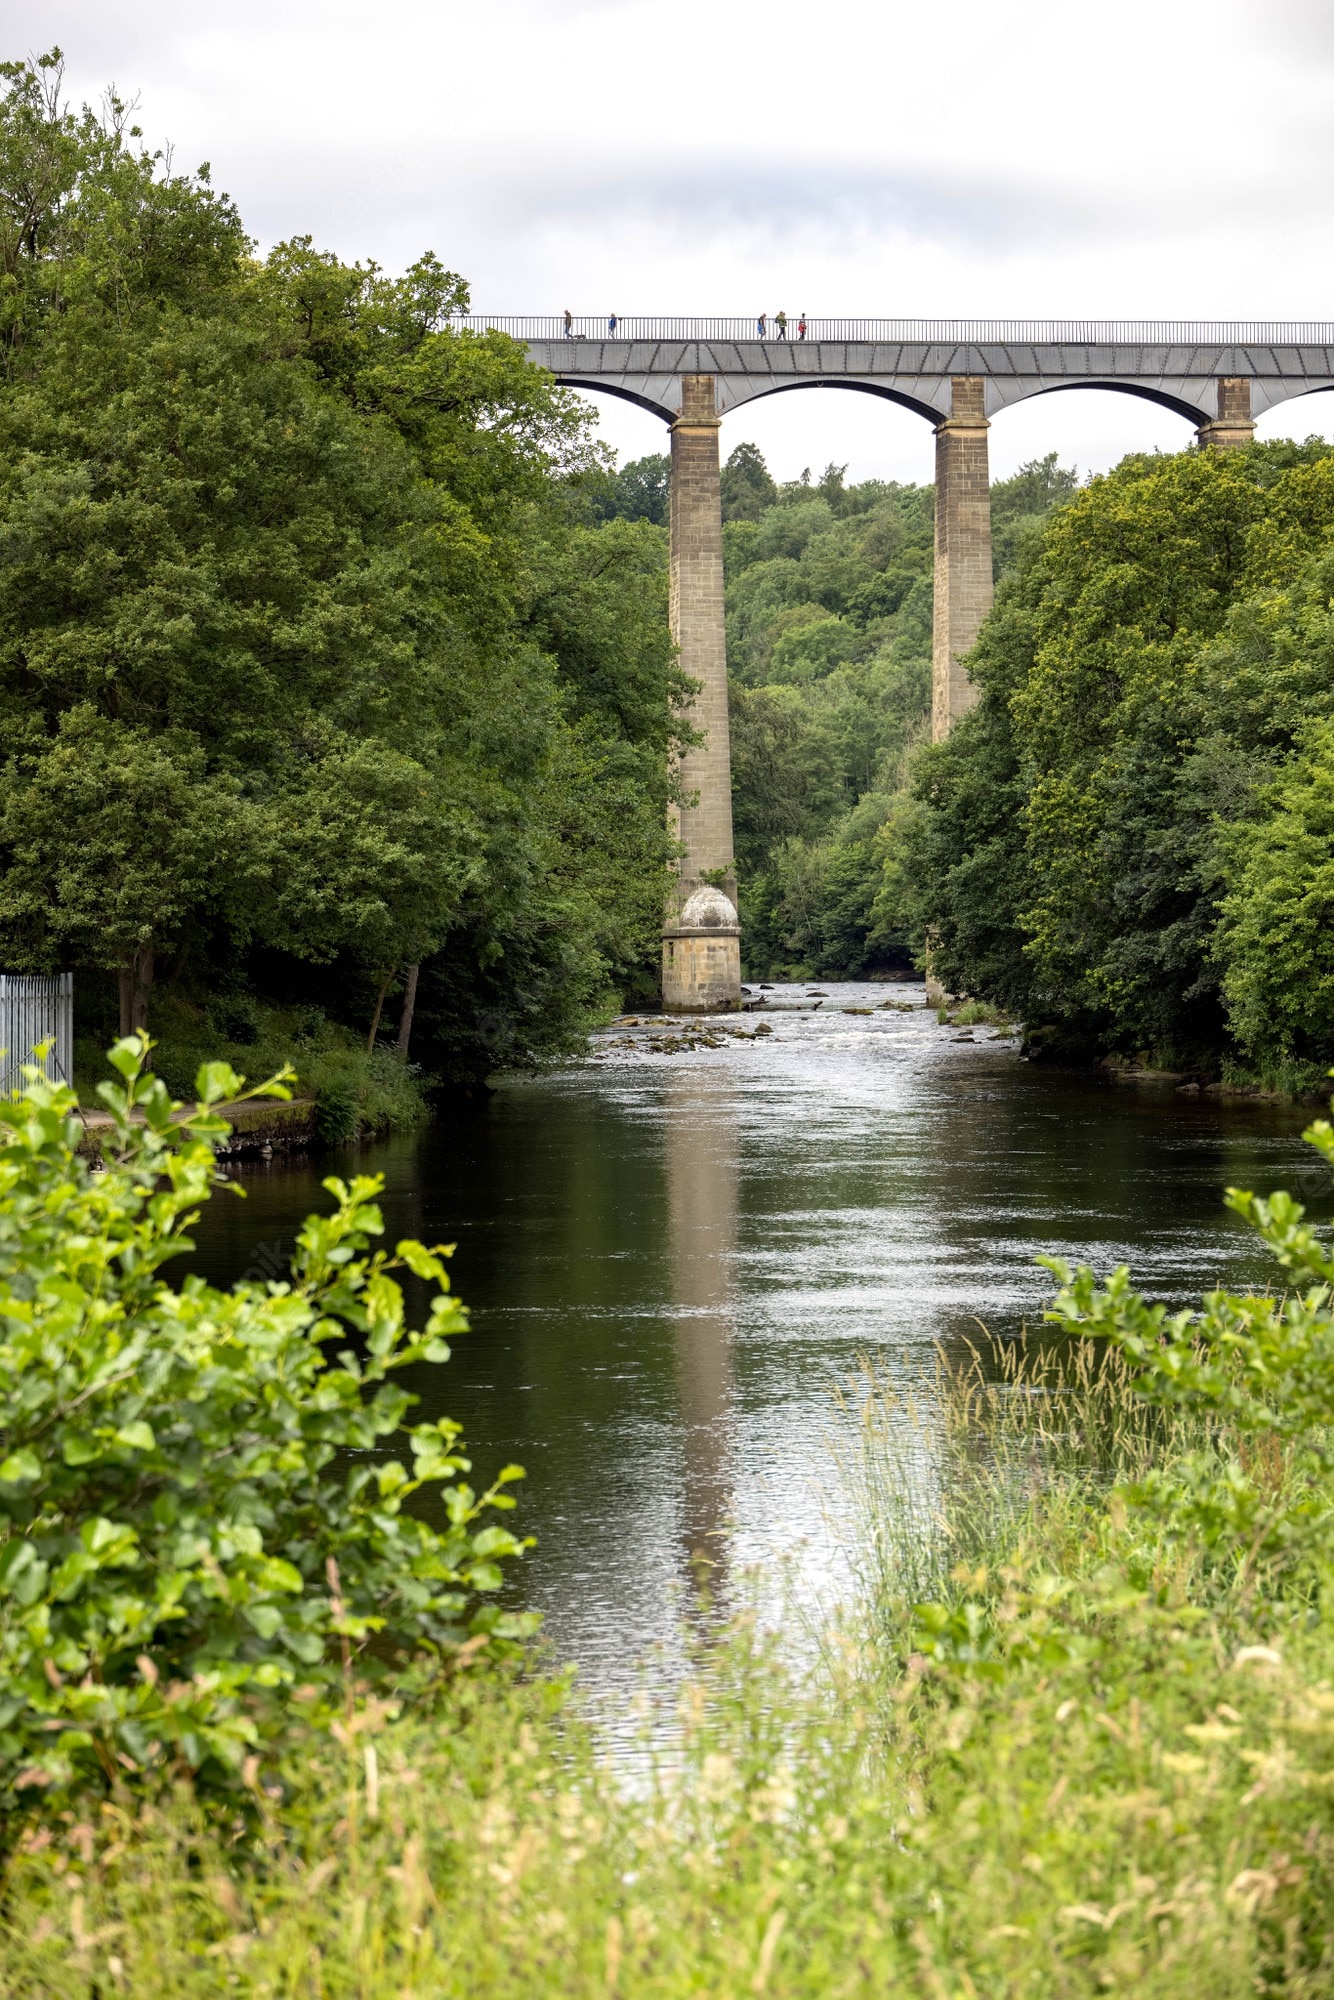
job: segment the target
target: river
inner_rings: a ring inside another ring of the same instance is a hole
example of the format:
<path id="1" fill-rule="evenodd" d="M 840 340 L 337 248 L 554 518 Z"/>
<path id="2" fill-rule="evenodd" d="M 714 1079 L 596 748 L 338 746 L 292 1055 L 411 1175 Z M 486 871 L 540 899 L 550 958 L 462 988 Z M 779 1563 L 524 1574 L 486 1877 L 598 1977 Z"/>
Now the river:
<path id="1" fill-rule="evenodd" d="M 1016 1330 L 1039 1313 L 1051 1282 L 1032 1260 L 1045 1249 L 1107 1269 L 1124 1260 L 1153 1295 L 1184 1303 L 1212 1283 L 1264 1278 L 1265 1265 L 1221 1200 L 1226 1185 L 1295 1185 L 1326 1216 L 1325 1182 L 1299 1137 L 1309 1112 L 1102 1082 L 1023 1061 L 1015 1037 L 938 1025 L 916 985 L 777 986 L 713 1048 L 659 1019 L 598 1034 L 586 1058 L 537 1077 L 503 1079 L 487 1105 L 399 1140 L 296 1165 L 279 1161 L 234 1173 L 247 1199 L 215 1198 L 197 1230 L 198 1267 L 217 1280 L 276 1274 L 326 1172 L 382 1172 L 388 1233 L 457 1243 L 453 1279 L 473 1318 L 447 1369 L 428 1374 L 424 1412 L 461 1418 L 479 1476 L 514 1458 L 528 1469 L 515 1521 L 538 1538 L 520 1583 L 523 1601 L 544 1613 L 549 1640 L 595 1690 L 625 1690 L 650 1650 L 674 1653 L 697 1554 L 707 1553 L 723 1591 L 738 1574 L 786 1573 L 787 1587 L 837 1595 L 846 1583 L 845 1504 L 830 1450 L 842 1424 L 835 1393 L 868 1354 L 891 1370 L 928 1364 L 933 1344 Z"/>

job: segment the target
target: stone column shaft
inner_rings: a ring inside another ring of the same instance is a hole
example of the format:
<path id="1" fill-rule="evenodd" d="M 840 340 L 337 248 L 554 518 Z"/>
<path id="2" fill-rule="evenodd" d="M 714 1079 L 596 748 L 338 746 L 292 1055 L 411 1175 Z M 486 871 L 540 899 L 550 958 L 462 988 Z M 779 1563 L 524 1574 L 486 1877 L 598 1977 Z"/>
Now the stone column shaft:
<path id="1" fill-rule="evenodd" d="M 684 847 L 664 926 L 662 972 L 663 1005 L 668 1011 L 703 1012 L 736 1009 L 741 1003 L 739 928 L 736 921 L 718 430 L 714 377 L 688 374 L 682 378 L 682 408 L 672 427 L 670 491 L 670 620 L 683 671 L 697 686 L 686 715 L 703 740 L 682 753 L 679 775 L 683 803 L 673 811 L 672 829 Z"/>
<path id="2" fill-rule="evenodd" d="M 679 888 L 682 903 L 700 883 L 702 871 L 728 871 L 719 885 L 735 905 L 735 895 L 722 542 L 719 426 L 712 375 L 683 376 L 683 407 L 671 430 L 670 513 L 670 621 L 682 671 L 699 685 L 687 716 L 705 741 L 686 750 L 681 760 L 682 807 L 677 822 L 685 853 L 680 865 Z"/>
<path id="3" fill-rule="evenodd" d="M 972 648 L 993 599 L 989 472 L 983 377 L 955 377 L 952 381 L 951 414 L 936 429 L 935 540 L 932 730 L 934 742 L 947 737 L 955 720 L 973 706 L 978 694 L 960 661 Z"/>
<path id="4" fill-rule="evenodd" d="M 1199 426 L 1198 437 L 1200 445 L 1223 449 L 1233 448 L 1250 442 L 1254 439 L 1255 427 L 1251 406 L 1251 383 L 1249 378 L 1217 378 L 1217 417 Z"/>

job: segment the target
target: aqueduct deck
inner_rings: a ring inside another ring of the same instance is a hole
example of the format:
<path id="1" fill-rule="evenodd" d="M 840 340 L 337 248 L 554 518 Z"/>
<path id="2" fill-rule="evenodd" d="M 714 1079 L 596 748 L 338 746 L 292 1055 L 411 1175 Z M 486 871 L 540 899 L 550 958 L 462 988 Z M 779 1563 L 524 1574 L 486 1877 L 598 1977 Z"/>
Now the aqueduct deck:
<path id="1" fill-rule="evenodd" d="M 617 395 L 657 415 L 671 427 L 671 618 L 684 669 L 699 685 L 691 716 L 705 740 L 683 757 L 679 895 L 663 939 L 665 1004 L 686 1008 L 738 1004 L 740 982 L 738 928 L 720 930 L 713 896 L 708 933 L 680 915 L 701 884 L 722 885 L 735 905 L 724 622 L 718 433 L 721 417 L 765 395 L 819 387 L 844 388 L 892 400 L 932 423 L 936 437 L 933 735 L 941 739 L 976 697 L 963 662 L 993 601 L 987 432 L 992 415 L 1030 397 L 1073 388 L 1108 389 L 1153 401 L 1195 424 L 1201 446 L 1227 449 L 1251 440 L 1257 415 L 1295 397 L 1334 387 L 1334 323 L 1287 323 L 810 320 L 762 329 L 756 320 L 468 316 L 464 326 L 503 331 L 524 342 L 531 358 L 569 386 Z"/>
<path id="2" fill-rule="evenodd" d="M 796 388 L 841 387 L 882 395 L 935 422 L 950 414 L 950 383 L 961 375 L 984 380 L 984 414 L 1059 388 L 1100 387 L 1146 397 L 1203 426 L 1217 419 L 1216 386 L 1221 379 L 1244 379 L 1251 384 L 1251 416 L 1293 397 L 1334 386 L 1334 324 L 1315 322 L 1184 322 L 808 320 L 805 340 L 789 322 L 787 337 L 758 337 L 756 320 L 620 318 L 613 336 L 605 319 L 576 318 L 569 338 L 559 317 L 469 317 L 464 324 L 504 331 L 525 342 L 533 359 L 565 381 L 622 396 L 671 422 L 681 406 L 680 383 L 685 374 L 714 376 L 720 416 L 760 396 Z"/>

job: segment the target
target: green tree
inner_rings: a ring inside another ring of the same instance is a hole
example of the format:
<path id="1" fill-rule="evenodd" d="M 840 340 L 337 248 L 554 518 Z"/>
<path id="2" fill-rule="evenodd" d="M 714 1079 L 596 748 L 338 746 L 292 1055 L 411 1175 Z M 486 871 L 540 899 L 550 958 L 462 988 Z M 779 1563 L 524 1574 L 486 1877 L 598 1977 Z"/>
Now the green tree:
<path id="1" fill-rule="evenodd" d="M 763 514 L 777 499 L 777 489 L 760 450 L 752 444 L 744 442 L 733 448 L 721 470 L 722 513 L 724 522 L 747 521 L 758 522 Z"/>
<path id="2" fill-rule="evenodd" d="M 184 993 L 261 976 L 300 991 L 300 961 L 341 965 L 344 1008 L 369 1007 L 400 967 L 421 962 L 423 1022 L 441 1017 L 440 957 L 458 1010 L 442 1030 L 450 1074 L 487 1068 L 498 1044 L 478 1018 L 523 1017 L 525 1054 L 563 1045 L 614 980 L 643 978 L 647 910 L 661 894 L 672 678 L 661 529 L 620 519 L 584 532 L 574 494 L 594 470 L 587 411 L 502 336 L 458 330 L 467 286 L 429 254 L 396 279 L 291 239 L 257 265 L 229 202 L 141 147 L 114 100 L 105 119 L 62 107 L 58 57 L 7 68 L 0 98 L 0 229 L 6 259 L 7 371 L 0 395 L 0 714 L 4 727 L 0 948 L 14 963 L 128 967 L 130 1021 L 143 1022 L 154 959 L 170 948 Z M 661 468 L 646 460 L 637 473 L 645 494 L 665 491 Z M 83 815 L 60 832 L 61 801 L 76 797 Z M 115 865 L 97 880 L 100 841 Z"/>
<path id="3" fill-rule="evenodd" d="M 1078 469 L 1061 467 L 1056 452 L 1026 463 L 1007 480 L 993 482 L 991 489 L 991 520 L 994 574 L 997 580 L 1015 567 L 1021 549 L 1038 534 L 1051 510 L 1065 504 L 1079 488 Z"/>
<path id="4" fill-rule="evenodd" d="M 908 921 L 920 951 L 929 943 L 945 982 L 1024 1013 L 1041 1041 L 1214 1071 L 1242 1050 L 1312 1054 L 1314 1017 L 1258 1035 L 1259 945 L 1277 913 L 1262 914 L 1266 868 L 1264 822 L 1289 810 L 1271 786 L 1330 707 L 1329 539 L 1334 529 L 1334 454 L 1315 442 L 1132 460 L 1075 495 L 1025 547 L 971 662 L 982 700 L 948 742 L 923 758 L 915 784 L 922 812 L 903 823 L 904 852 L 889 856 L 883 918 Z M 1249 970 L 1229 969 L 1231 952 L 1243 951 Z"/>
<path id="5" fill-rule="evenodd" d="M 665 528 L 668 524 L 670 459 L 664 454 L 653 454 L 628 463 L 618 471 L 605 475 L 598 485 L 595 506 L 598 517 L 605 520 L 645 521 Z"/>
<path id="6" fill-rule="evenodd" d="M 238 261 L 249 247 L 233 204 L 211 190 L 207 165 L 194 176 L 174 174 L 168 156 L 134 144 L 142 135 L 114 90 L 107 93 L 104 112 L 72 111 L 62 102 L 64 55 L 57 47 L 34 60 L 0 63 L 0 328 L 6 374 L 20 377 L 30 364 L 30 347 L 56 324 L 107 311 L 122 316 L 149 303 L 168 302 L 194 311 L 232 290 Z"/>
<path id="7" fill-rule="evenodd" d="M 110 720 L 85 703 L 65 713 L 49 746 L 11 761 L 0 778 L 0 847 L 7 860 L 0 878 L 0 930 L 16 968 L 44 970 L 70 959 L 107 968 L 118 976 L 120 1022 L 126 1033 L 145 1027 L 156 953 L 177 942 L 201 900 L 234 898 L 259 862 L 258 844 L 234 780 L 210 775 L 197 742 L 176 732 L 157 735 Z"/>
<path id="8" fill-rule="evenodd" d="M 901 799 L 909 755 L 920 747 L 929 723 L 933 589 L 933 495 L 930 488 L 846 482 L 846 468 L 830 465 L 818 485 L 799 481 L 749 518 L 724 526 L 729 666 L 733 684 L 733 800 L 748 967 L 752 972 L 803 967 L 822 976 L 851 975 L 879 962 L 904 963 L 921 926 L 915 903 L 921 859 L 899 868 L 894 843 L 928 829 Z M 1030 539 L 1043 510 L 1063 503 L 1078 481 L 1052 461 L 1039 461 L 994 489 L 996 514 Z"/>
<path id="9" fill-rule="evenodd" d="M 1255 801 L 1254 813 L 1236 824 L 1226 850 L 1225 894 L 1221 902 L 1215 952 L 1221 964 L 1231 1032 L 1246 1055 L 1272 1071 L 1302 1064 L 1315 1072 L 1308 1080 L 1315 1085 L 1334 1052 L 1334 723 L 1316 722 L 1304 733 L 1297 755 Z"/>

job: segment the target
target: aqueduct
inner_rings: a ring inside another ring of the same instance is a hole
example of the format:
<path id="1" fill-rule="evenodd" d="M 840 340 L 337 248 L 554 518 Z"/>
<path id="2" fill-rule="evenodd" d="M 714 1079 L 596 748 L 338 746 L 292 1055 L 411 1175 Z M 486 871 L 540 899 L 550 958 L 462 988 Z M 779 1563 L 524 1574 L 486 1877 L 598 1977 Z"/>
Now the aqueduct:
<path id="1" fill-rule="evenodd" d="M 670 521 L 671 622 L 684 670 L 699 686 L 691 717 L 705 739 L 683 757 L 678 890 L 664 930 L 663 1003 L 672 1010 L 696 1011 L 740 1004 L 740 963 L 733 853 L 722 555 L 719 429 L 722 416 L 762 396 L 802 388 L 837 387 L 877 395 L 909 409 L 933 425 L 936 443 L 932 736 L 942 738 L 975 697 L 963 664 L 993 599 L 987 431 L 995 412 L 1033 396 L 1076 387 L 1116 390 L 1156 402 L 1195 423 L 1202 446 L 1231 447 L 1251 440 L 1257 415 L 1293 397 L 1334 387 L 1334 325 L 1310 323 L 1169 323 L 814 320 L 780 329 L 751 320 L 500 318 L 470 315 L 465 325 L 502 330 L 525 342 L 530 357 L 569 386 L 612 393 L 661 417 L 671 430 Z"/>

